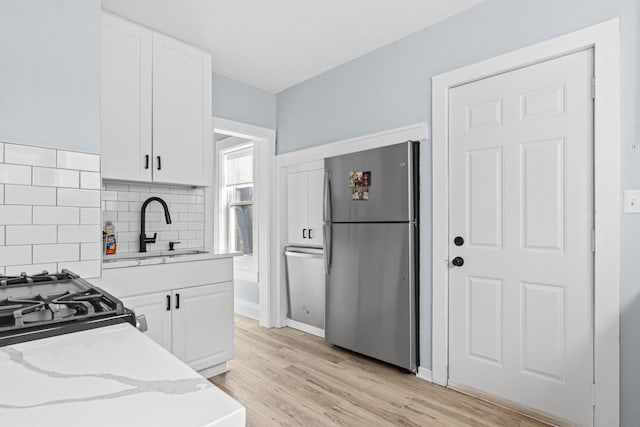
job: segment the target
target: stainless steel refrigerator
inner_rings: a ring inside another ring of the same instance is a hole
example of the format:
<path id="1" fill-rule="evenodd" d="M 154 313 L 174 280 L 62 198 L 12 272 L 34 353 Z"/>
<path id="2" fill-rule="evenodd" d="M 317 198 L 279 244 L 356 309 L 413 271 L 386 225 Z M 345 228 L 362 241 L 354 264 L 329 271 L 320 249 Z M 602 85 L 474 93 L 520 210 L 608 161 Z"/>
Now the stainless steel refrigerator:
<path id="1" fill-rule="evenodd" d="M 416 371 L 418 354 L 417 345 L 418 212 L 418 142 L 407 142 L 379 148 L 325 159 L 324 216 L 325 278 L 326 287 L 325 338 L 327 342 L 412 371 Z"/>

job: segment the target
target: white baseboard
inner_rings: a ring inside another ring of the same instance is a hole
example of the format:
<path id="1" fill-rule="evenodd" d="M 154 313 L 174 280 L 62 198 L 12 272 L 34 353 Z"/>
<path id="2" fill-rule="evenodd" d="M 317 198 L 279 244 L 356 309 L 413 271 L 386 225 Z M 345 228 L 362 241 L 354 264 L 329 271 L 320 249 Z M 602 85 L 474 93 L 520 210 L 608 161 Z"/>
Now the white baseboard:
<path id="1" fill-rule="evenodd" d="M 418 371 L 416 375 L 416 377 L 425 381 L 432 382 L 432 370 L 421 367 L 418 367 Z"/>
<path id="2" fill-rule="evenodd" d="M 248 302 L 244 300 L 238 299 L 234 299 L 234 312 L 236 313 L 255 320 L 260 320 L 260 310 L 259 305 L 254 303 Z"/>
<path id="3" fill-rule="evenodd" d="M 228 371 L 229 371 L 228 365 L 227 362 L 225 362 L 218 365 L 198 371 L 198 373 L 206 379 L 219 375 Z"/>
<path id="4" fill-rule="evenodd" d="M 285 321 L 285 325 L 292 328 L 323 338 L 325 337 L 324 329 L 322 329 L 300 322 L 287 318 Z"/>

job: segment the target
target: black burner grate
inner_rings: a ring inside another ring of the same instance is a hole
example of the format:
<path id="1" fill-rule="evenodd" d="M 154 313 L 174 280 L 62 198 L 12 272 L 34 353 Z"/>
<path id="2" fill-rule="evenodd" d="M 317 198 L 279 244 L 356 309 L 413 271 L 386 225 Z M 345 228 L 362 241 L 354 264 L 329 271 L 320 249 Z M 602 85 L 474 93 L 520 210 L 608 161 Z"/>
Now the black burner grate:
<path id="1" fill-rule="evenodd" d="M 19 276 L 0 276 L 0 346 L 13 343 L 122 322 L 136 323 L 134 313 L 124 307 L 121 301 L 100 289 L 92 285 L 70 271 L 64 270 L 60 273 L 50 274 L 46 271 L 40 274 L 29 276 L 23 274 Z"/>

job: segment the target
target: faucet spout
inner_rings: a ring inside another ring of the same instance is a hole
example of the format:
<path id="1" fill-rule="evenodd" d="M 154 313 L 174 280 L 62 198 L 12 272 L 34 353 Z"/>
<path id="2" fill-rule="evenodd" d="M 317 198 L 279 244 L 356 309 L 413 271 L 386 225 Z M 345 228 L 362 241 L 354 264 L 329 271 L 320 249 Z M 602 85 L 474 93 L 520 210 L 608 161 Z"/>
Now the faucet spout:
<path id="1" fill-rule="evenodd" d="M 149 204 L 154 201 L 158 202 L 163 206 L 164 212 L 165 220 L 167 224 L 171 224 L 171 218 L 168 207 L 165 201 L 158 197 L 150 197 L 142 203 L 141 212 L 140 242 L 139 246 L 140 252 L 146 252 L 146 243 L 155 243 L 156 241 L 157 233 L 154 233 L 154 235 L 151 239 L 146 236 L 146 209 Z"/>

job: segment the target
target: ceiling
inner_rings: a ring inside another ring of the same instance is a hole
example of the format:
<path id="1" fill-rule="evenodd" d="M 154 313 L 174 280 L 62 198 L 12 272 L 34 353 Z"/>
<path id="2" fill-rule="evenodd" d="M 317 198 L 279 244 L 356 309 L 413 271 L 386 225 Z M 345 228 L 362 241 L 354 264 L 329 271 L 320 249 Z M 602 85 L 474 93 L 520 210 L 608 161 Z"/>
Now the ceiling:
<path id="1" fill-rule="evenodd" d="M 210 51 L 214 59 L 214 71 L 250 85 L 275 93 L 280 91 L 410 34 L 483 1 L 477 0 L 268 0 L 102 0 L 103 8 L 147 26 Z"/>

